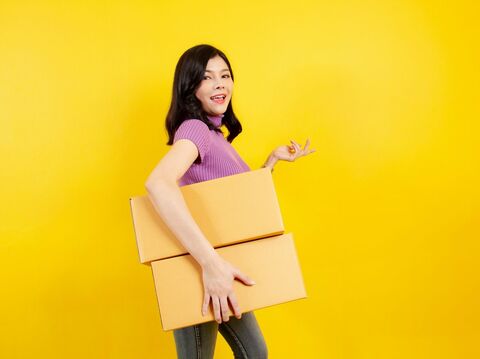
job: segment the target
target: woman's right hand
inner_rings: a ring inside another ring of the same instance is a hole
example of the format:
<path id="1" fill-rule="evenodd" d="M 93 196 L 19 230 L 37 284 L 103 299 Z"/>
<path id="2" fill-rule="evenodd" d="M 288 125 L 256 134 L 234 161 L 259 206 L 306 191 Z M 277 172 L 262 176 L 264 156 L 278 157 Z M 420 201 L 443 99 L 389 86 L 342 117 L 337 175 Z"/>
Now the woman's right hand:
<path id="1" fill-rule="evenodd" d="M 219 324 L 220 322 L 229 320 L 229 310 L 228 299 L 232 306 L 234 315 L 239 319 L 241 318 L 241 313 L 236 296 L 233 290 L 233 280 L 238 279 L 247 285 L 252 285 L 256 284 L 253 280 L 244 274 L 238 269 L 218 255 L 213 260 L 202 266 L 202 272 L 204 288 L 204 299 L 202 309 L 202 314 L 205 315 L 208 311 L 210 299 L 212 300 L 213 310 L 215 319 Z"/>

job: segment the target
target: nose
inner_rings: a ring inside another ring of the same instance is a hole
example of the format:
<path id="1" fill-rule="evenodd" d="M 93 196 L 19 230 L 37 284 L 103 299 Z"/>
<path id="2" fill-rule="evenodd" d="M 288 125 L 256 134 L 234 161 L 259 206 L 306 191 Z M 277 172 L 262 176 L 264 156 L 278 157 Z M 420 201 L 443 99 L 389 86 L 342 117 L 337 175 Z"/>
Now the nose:
<path id="1" fill-rule="evenodd" d="M 217 80 L 215 87 L 215 89 L 223 89 L 224 87 L 224 80 L 225 79 L 221 78 Z"/>

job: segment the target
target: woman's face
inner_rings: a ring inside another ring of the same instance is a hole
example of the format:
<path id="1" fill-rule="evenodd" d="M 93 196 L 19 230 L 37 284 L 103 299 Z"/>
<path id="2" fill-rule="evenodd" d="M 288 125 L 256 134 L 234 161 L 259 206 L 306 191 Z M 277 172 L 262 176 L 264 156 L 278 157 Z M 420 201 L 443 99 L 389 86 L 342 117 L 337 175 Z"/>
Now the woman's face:
<path id="1" fill-rule="evenodd" d="M 231 98 L 233 90 L 233 82 L 226 62 L 218 55 L 208 61 L 204 75 L 204 77 L 194 95 L 201 101 L 203 109 L 210 115 L 219 115 L 225 113 Z"/>

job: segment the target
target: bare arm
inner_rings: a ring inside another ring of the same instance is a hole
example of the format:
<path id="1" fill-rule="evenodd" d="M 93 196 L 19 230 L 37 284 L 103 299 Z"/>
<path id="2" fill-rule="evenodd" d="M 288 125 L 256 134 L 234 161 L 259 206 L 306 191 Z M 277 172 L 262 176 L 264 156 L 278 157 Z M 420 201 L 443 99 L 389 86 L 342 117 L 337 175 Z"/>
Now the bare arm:
<path id="1" fill-rule="evenodd" d="M 202 270 L 202 276 L 204 287 L 204 299 L 202 307 L 202 312 L 205 316 L 211 299 L 215 318 L 219 322 L 229 320 L 229 308 L 227 300 L 232 304 L 233 310 L 238 319 L 242 315 L 233 288 L 233 282 L 235 278 L 240 279 L 244 284 L 251 285 L 255 284 L 251 279 L 220 256 L 203 234 L 189 211 L 177 182 L 193 163 L 199 154 L 196 145 L 188 139 L 180 139 L 174 143 L 171 149 L 162 159 L 149 176 L 145 184 L 148 195 L 159 215 L 175 236 L 200 265 Z"/>
<path id="2" fill-rule="evenodd" d="M 197 224 L 194 220 L 189 211 L 177 182 L 194 161 L 198 153 L 194 144 L 187 140 L 179 140 L 174 144 L 172 148 L 163 158 L 150 175 L 145 184 L 148 195 L 159 215 L 175 236 L 181 243 L 184 247 L 202 267 L 206 265 L 218 255 L 212 246 L 201 231 Z"/>
<path id="3" fill-rule="evenodd" d="M 273 172 L 274 167 L 278 160 L 275 155 L 273 151 L 268 157 L 263 166 L 261 167 L 268 167 Z"/>

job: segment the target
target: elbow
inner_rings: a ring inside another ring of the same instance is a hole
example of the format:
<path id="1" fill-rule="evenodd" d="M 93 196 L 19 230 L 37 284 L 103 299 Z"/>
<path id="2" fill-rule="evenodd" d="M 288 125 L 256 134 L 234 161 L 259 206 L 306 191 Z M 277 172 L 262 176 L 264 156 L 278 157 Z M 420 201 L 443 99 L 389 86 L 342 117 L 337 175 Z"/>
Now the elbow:
<path id="1" fill-rule="evenodd" d="M 154 189 L 158 187 L 159 183 L 163 180 L 159 177 L 154 177 L 150 176 L 150 178 L 149 176 L 144 184 L 144 186 L 147 192 L 151 193 Z"/>
<path id="2" fill-rule="evenodd" d="M 148 178 L 144 185 L 146 191 L 150 194 L 156 192 L 162 188 L 166 185 L 168 186 L 171 185 L 171 180 L 167 178 L 159 177 L 155 177 L 157 178 Z"/>
<path id="3" fill-rule="evenodd" d="M 155 179 L 148 179 L 145 183 L 144 185 L 145 189 L 148 193 L 152 193 L 155 189 L 158 189 L 159 185 L 159 183 L 162 181 L 158 179 L 154 180 Z"/>
<path id="4" fill-rule="evenodd" d="M 144 185 L 144 187 L 147 193 L 150 193 L 152 189 L 152 186 L 150 182 L 146 182 Z"/>

